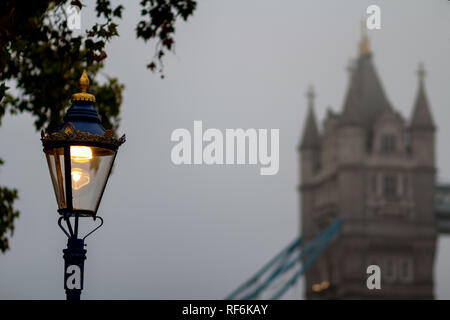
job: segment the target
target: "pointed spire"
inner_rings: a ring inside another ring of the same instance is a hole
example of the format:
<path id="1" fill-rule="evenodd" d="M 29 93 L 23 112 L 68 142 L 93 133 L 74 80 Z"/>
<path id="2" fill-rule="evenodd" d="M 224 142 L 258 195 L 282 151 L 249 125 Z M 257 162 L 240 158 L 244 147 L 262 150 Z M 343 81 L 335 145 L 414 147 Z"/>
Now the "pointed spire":
<path id="1" fill-rule="evenodd" d="M 418 75 L 419 82 L 423 84 L 424 79 L 426 75 L 426 72 L 424 67 L 424 63 L 420 61 L 417 73 Z"/>
<path id="2" fill-rule="evenodd" d="M 314 89 L 312 85 L 310 85 L 307 92 L 306 91 L 306 95 L 308 103 L 308 108 L 310 108 L 310 109 L 314 107 L 314 102 L 315 96 Z"/>
<path id="3" fill-rule="evenodd" d="M 435 127 L 430 108 L 428 102 L 427 96 L 425 91 L 424 78 L 426 74 L 423 63 L 420 63 L 418 71 L 417 71 L 419 83 L 418 90 L 415 101 L 414 105 L 412 118 L 411 123 L 411 129 L 427 129 L 434 130 Z"/>
<path id="4" fill-rule="evenodd" d="M 371 53 L 370 46 L 369 38 L 368 38 L 366 25 L 364 20 L 362 20 L 361 23 L 361 39 L 358 46 L 359 50 L 359 56 L 362 56 Z"/>
<path id="5" fill-rule="evenodd" d="M 300 146 L 301 149 L 312 148 L 317 148 L 319 145 L 319 133 L 315 115 L 314 108 L 314 102 L 315 94 L 312 86 L 310 86 L 306 94 L 307 99 L 308 103 L 308 113 L 303 133 L 302 140 Z"/>
<path id="6" fill-rule="evenodd" d="M 359 44 L 359 57 L 347 68 L 350 74 L 350 79 L 344 103 L 343 114 L 341 120 L 341 124 L 345 125 L 349 124 L 362 126 L 369 128 L 378 115 L 387 110 L 393 110 L 387 98 L 372 61 L 372 55 L 370 50 L 369 41 L 366 31 L 366 26 L 362 21 L 361 28 L 361 40 Z"/>

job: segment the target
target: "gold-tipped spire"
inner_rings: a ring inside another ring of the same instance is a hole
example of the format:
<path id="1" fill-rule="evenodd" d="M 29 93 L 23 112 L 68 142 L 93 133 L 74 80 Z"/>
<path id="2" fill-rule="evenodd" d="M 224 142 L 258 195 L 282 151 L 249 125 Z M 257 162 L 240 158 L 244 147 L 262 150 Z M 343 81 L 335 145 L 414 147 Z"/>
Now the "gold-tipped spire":
<path id="1" fill-rule="evenodd" d="M 95 96 L 89 93 L 87 93 L 87 90 L 89 86 L 89 79 L 87 75 L 86 70 L 84 69 L 79 81 L 79 86 L 81 90 L 81 92 L 73 94 L 72 97 L 72 101 L 86 101 L 95 102 Z"/>
<path id="2" fill-rule="evenodd" d="M 362 56 L 370 53 L 370 44 L 369 39 L 367 33 L 366 25 L 364 20 L 362 21 L 361 22 L 361 39 L 359 43 L 359 56 Z"/>

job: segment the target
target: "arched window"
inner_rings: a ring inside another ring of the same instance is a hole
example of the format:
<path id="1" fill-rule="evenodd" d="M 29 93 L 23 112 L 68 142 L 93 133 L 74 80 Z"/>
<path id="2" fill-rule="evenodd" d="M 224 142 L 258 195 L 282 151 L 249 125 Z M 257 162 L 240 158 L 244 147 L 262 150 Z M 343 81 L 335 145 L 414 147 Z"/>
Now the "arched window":
<path id="1" fill-rule="evenodd" d="M 408 257 L 401 257 L 399 260 L 399 279 L 403 282 L 408 283 L 413 281 L 414 275 L 413 276 L 414 269 L 413 262 L 412 258 Z"/>
<path id="2" fill-rule="evenodd" d="M 387 256 L 389 257 L 385 257 L 384 262 L 384 277 L 387 282 L 394 282 L 397 278 L 397 270 L 395 261 L 393 257 L 391 256 Z M 383 267 L 382 270 L 382 276 L 383 274 Z"/>
<path id="3" fill-rule="evenodd" d="M 395 135 L 386 135 L 388 134 L 381 136 L 381 152 L 384 154 L 390 154 L 395 152 L 396 150 L 396 139 Z"/>
<path id="4" fill-rule="evenodd" d="M 385 175 L 383 178 L 383 196 L 387 199 L 392 199 L 396 197 L 397 195 L 397 177 L 394 175 Z"/>

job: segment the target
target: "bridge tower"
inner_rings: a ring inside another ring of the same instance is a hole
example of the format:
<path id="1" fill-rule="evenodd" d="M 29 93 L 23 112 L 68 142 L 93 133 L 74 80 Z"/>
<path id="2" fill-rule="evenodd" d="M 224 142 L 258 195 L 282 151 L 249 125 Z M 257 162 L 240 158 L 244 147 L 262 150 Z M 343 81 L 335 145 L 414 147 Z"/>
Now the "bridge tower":
<path id="1" fill-rule="evenodd" d="M 393 298 L 406 299 L 433 299 L 433 270 L 437 232 L 434 212 L 435 170 L 435 127 L 425 88 L 425 72 L 422 64 L 418 70 L 419 83 L 411 118 L 408 122 L 393 108 L 386 95 L 374 66 L 368 36 L 363 32 L 357 57 L 350 69 L 350 79 L 341 113 L 329 110 L 321 130 L 318 129 L 314 111 L 314 94 L 311 88 L 308 92 L 308 114 L 299 148 L 300 164 L 301 233 L 306 241 L 313 238 L 338 216 L 343 220 L 340 234 L 305 274 L 305 297 L 309 299 Z M 381 269 L 381 290 L 369 290 L 366 285 L 368 265 L 377 264 Z"/>

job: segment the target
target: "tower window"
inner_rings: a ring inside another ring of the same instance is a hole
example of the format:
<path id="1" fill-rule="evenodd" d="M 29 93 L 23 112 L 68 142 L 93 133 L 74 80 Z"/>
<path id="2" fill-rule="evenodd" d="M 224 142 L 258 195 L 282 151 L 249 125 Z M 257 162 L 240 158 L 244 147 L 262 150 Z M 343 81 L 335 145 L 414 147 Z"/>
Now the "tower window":
<path id="1" fill-rule="evenodd" d="M 392 282 L 396 280 L 397 276 L 396 267 L 393 257 L 387 257 L 385 261 L 385 278 L 388 282 Z"/>
<path id="2" fill-rule="evenodd" d="M 412 281 L 414 277 L 413 272 L 413 262 L 411 258 L 403 257 L 405 258 L 400 259 L 399 264 L 400 262 L 400 280 L 404 282 L 410 282 Z"/>
<path id="3" fill-rule="evenodd" d="M 408 177 L 404 177 L 403 180 L 403 194 L 406 198 L 408 196 L 409 190 L 409 181 Z"/>
<path id="4" fill-rule="evenodd" d="M 372 174 L 370 182 L 371 193 L 376 194 L 377 192 L 377 176 L 376 174 Z"/>
<path id="5" fill-rule="evenodd" d="M 392 175 L 385 175 L 383 181 L 383 194 L 386 199 L 391 199 L 396 197 L 397 195 L 397 181 L 396 176 Z"/>
<path id="6" fill-rule="evenodd" d="M 387 154 L 394 153 L 396 150 L 396 137 L 393 135 L 383 135 L 381 139 L 381 152 Z"/>

